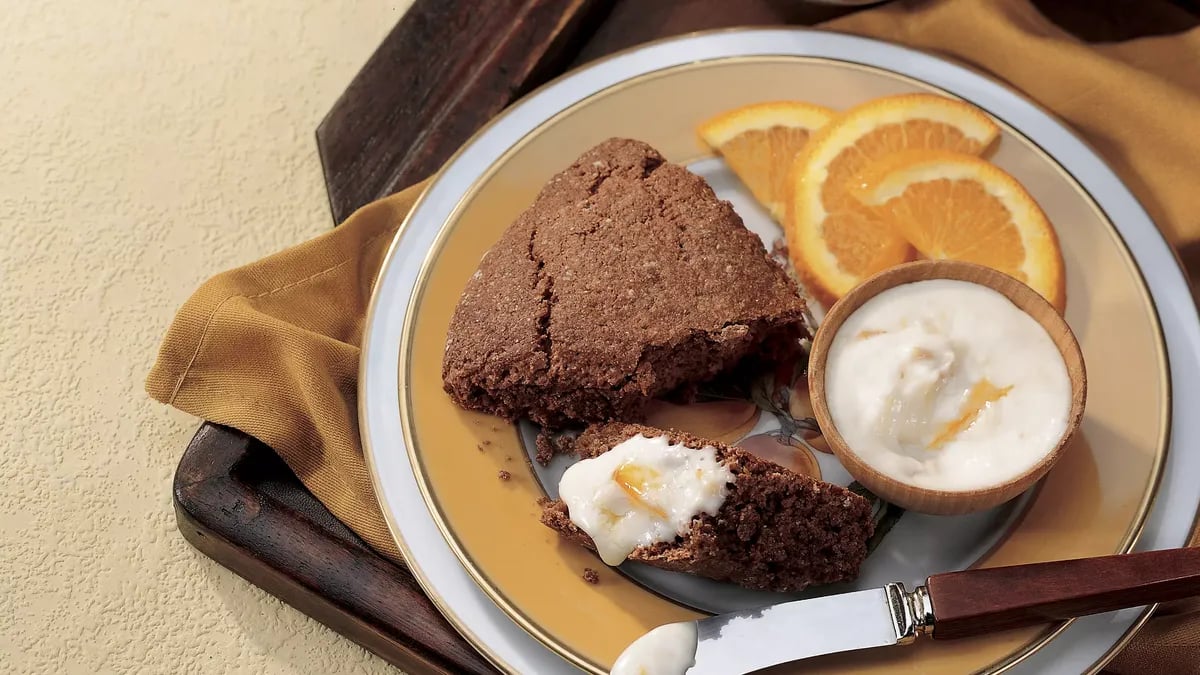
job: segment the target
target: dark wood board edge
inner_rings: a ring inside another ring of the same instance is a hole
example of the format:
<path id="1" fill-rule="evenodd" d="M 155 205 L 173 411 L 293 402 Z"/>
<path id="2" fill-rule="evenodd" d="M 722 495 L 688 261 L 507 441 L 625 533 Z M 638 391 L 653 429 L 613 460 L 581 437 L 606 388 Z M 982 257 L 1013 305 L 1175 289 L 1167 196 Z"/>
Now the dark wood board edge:
<path id="1" fill-rule="evenodd" d="M 582 45 L 584 32 L 602 20 L 613 0 L 493 0 L 487 3 L 416 0 L 318 126 L 316 137 L 334 219 L 338 224 L 359 207 L 431 175 L 474 132 L 523 93 L 560 70 L 574 54 L 569 47 Z"/>
<path id="2" fill-rule="evenodd" d="M 494 673 L 492 666 L 463 641 L 424 594 L 409 571 L 375 554 L 354 536 L 335 532 L 238 478 L 241 465 L 265 461 L 275 453 L 240 431 L 205 422 L 187 447 L 174 476 L 173 495 L 178 526 L 185 539 L 197 549 L 240 576 L 404 670 L 415 673 Z M 310 512 L 324 508 L 309 494 L 305 508 Z"/>

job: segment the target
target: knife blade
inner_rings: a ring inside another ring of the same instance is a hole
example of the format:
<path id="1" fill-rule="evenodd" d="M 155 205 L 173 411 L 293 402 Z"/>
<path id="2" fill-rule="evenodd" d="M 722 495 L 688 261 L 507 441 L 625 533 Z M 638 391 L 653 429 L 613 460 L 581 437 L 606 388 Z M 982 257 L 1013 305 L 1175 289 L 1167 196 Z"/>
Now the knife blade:
<path id="1" fill-rule="evenodd" d="M 952 639 L 1200 595 L 1200 548 L 1183 548 L 1149 552 L 961 571 L 935 575 L 910 593 L 902 583 L 890 583 L 880 588 L 790 602 L 659 627 L 632 643 L 615 663 L 611 675 L 727 675 L 742 673 L 820 655 L 912 643 L 919 635 L 929 634 L 934 639 Z"/>
<path id="2" fill-rule="evenodd" d="M 698 642 L 695 665 L 686 672 L 690 675 L 725 675 L 756 670 L 777 664 L 825 654 L 893 645 L 912 641 L 916 629 L 911 610 L 905 606 L 908 595 L 901 584 L 889 584 L 885 587 L 780 604 L 760 609 L 724 614 L 697 621 Z M 730 649 L 731 644 L 743 645 L 743 648 Z"/>

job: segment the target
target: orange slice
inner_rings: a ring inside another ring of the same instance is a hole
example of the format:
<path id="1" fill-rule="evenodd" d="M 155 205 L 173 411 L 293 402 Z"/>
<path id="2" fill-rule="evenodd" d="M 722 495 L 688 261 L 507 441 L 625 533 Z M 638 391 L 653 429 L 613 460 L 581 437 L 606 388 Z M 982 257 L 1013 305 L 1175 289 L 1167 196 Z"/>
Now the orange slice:
<path id="1" fill-rule="evenodd" d="M 816 132 L 793 167 L 794 190 L 784 222 L 790 257 L 798 275 L 818 299 L 828 304 L 874 273 L 912 258 L 913 250 L 901 236 L 858 205 L 848 192 L 868 165 L 891 153 L 912 148 L 928 148 L 982 154 L 996 141 L 1000 128 L 984 113 L 970 104 L 930 94 L 907 94 L 876 99 L 850 109 Z"/>
<path id="2" fill-rule="evenodd" d="M 700 138 L 722 157 L 742 182 L 777 221 L 782 221 L 789 184 L 788 178 L 792 164 L 814 131 L 823 126 L 837 114 L 831 109 L 797 101 L 776 101 L 748 105 L 720 114 L 697 127 Z"/>
<path id="3" fill-rule="evenodd" d="M 1005 273 L 1029 285 L 1062 312 L 1066 303 L 1064 264 L 1056 233 L 1037 203 L 1018 181 L 991 163 L 972 155 L 934 150 L 916 150 L 897 153 L 875 163 L 861 176 L 862 184 L 852 192 L 862 205 L 915 247 L 922 256 L 933 259 L 953 259 L 985 265 Z"/>

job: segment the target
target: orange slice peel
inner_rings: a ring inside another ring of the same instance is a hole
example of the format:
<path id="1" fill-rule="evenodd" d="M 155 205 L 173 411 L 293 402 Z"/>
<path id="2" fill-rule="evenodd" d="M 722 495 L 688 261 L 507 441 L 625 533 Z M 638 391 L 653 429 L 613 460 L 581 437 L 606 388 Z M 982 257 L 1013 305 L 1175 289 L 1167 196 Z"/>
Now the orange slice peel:
<path id="1" fill-rule="evenodd" d="M 972 154 L 984 154 L 997 140 L 1000 128 L 985 113 L 965 102 L 929 94 L 907 94 L 876 99 L 847 110 L 814 133 L 792 167 L 792 189 L 784 220 L 790 258 L 797 273 L 817 299 L 829 304 L 874 273 L 912 259 L 916 253 L 906 240 L 851 196 L 850 191 L 873 162 L 899 151 L 916 148 L 940 149 Z"/>
<path id="2" fill-rule="evenodd" d="M 742 182 L 777 221 L 782 219 L 790 190 L 789 175 L 795 156 L 800 153 L 812 134 L 836 116 L 836 112 L 829 108 L 797 101 L 770 101 L 740 107 L 715 116 L 698 126 L 697 132 L 702 141 L 721 156 Z"/>
<path id="3" fill-rule="evenodd" d="M 926 258 L 959 260 L 984 265 L 1005 273 L 1030 286 L 1062 313 L 1066 303 L 1064 263 L 1056 232 L 1033 197 L 1015 178 L 987 161 L 971 155 L 935 150 L 911 150 L 895 153 L 875 163 L 861 175 L 859 185 L 850 191 L 861 206 L 887 225 Z"/>

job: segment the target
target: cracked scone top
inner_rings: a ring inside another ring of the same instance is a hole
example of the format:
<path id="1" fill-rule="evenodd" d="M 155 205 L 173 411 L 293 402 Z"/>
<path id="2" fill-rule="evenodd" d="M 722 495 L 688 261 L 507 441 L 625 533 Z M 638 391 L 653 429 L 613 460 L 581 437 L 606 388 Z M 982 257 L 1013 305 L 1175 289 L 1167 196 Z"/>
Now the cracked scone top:
<path id="1" fill-rule="evenodd" d="M 591 149 L 547 183 L 531 207 L 521 214 L 486 254 L 465 289 L 450 324 L 443 363 L 444 387 L 459 405 L 509 418 L 527 417 L 540 424 L 557 427 L 574 421 L 639 420 L 649 400 L 709 379 L 750 357 L 767 362 L 794 354 L 803 332 L 803 301 L 786 273 L 769 258 L 758 236 L 747 230 L 729 203 L 718 199 L 703 179 L 665 160 L 651 146 L 636 140 L 611 139 Z"/>

